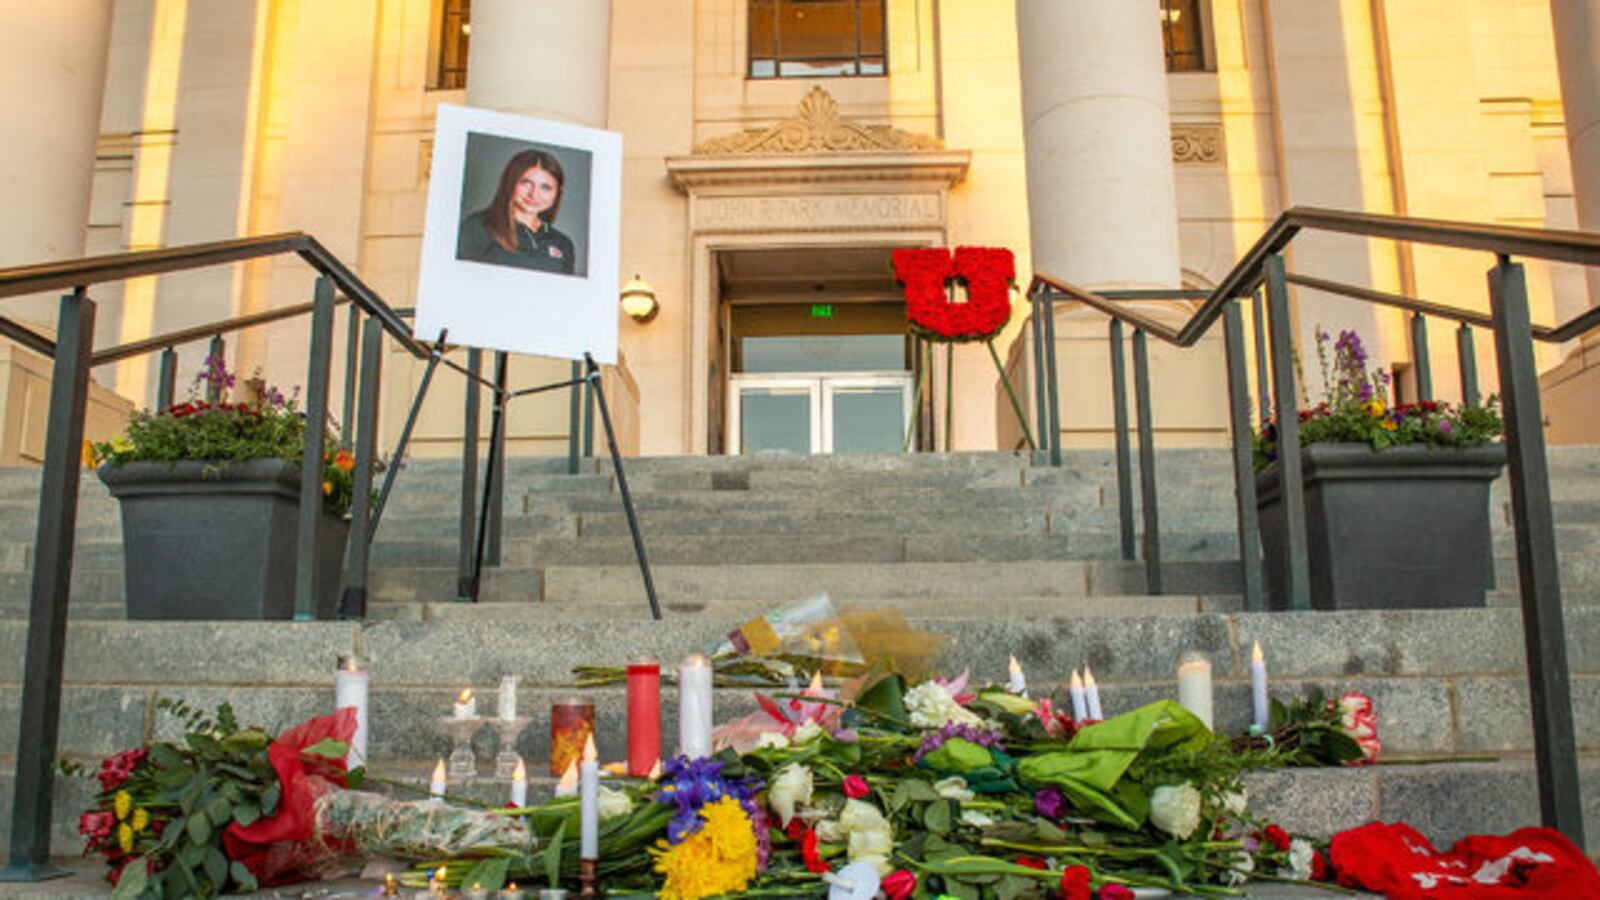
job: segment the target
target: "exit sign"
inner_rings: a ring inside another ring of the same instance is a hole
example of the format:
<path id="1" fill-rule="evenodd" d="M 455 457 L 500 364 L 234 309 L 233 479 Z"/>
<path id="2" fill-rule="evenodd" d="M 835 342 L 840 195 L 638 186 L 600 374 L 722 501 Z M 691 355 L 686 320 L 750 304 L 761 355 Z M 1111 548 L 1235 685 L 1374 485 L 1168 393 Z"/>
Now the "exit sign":
<path id="1" fill-rule="evenodd" d="M 830 319 L 834 317 L 834 306 L 830 304 L 813 304 L 811 307 L 811 316 L 815 318 Z"/>

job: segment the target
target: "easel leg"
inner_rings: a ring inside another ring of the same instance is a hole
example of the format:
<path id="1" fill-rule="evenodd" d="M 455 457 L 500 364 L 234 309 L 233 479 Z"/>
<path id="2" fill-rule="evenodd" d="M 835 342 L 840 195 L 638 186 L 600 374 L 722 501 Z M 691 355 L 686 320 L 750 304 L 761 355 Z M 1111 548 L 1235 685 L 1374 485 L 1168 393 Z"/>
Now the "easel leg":
<path id="1" fill-rule="evenodd" d="M 505 386 L 507 375 L 507 354 L 497 352 L 496 361 L 494 404 L 492 415 L 488 457 L 485 468 L 485 481 L 477 532 L 475 553 L 472 572 L 470 601 L 478 602 L 481 585 L 481 578 L 485 554 L 491 505 L 496 493 L 496 479 L 500 472 L 501 456 L 503 452 L 502 432 L 504 428 L 504 414 L 507 397 Z"/>
<path id="2" fill-rule="evenodd" d="M 653 619 L 658 620 L 662 618 L 650 568 L 647 558 L 614 432 L 608 404 L 604 395 L 598 367 L 590 355 L 585 354 L 586 378 L 592 386 L 597 400 L 618 485 Z"/>
<path id="3" fill-rule="evenodd" d="M 447 330 L 442 330 L 430 356 L 390 464 L 386 472 L 384 481 L 372 513 L 367 533 L 369 542 L 375 534 L 404 458 L 406 450 L 432 379 L 442 357 Z"/>

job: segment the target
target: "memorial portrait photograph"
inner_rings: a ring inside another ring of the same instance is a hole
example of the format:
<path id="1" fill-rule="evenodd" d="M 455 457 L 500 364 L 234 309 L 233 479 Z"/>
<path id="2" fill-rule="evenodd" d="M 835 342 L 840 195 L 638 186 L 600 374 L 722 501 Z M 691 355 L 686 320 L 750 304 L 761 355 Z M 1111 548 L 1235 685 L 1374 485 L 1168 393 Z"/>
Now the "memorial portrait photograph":
<path id="1" fill-rule="evenodd" d="M 417 294 L 416 331 L 423 338 L 447 332 L 449 344 L 577 360 L 591 354 L 602 365 L 616 361 L 622 138 L 616 133 L 488 110 L 441 104 L 437 118 Z"/>

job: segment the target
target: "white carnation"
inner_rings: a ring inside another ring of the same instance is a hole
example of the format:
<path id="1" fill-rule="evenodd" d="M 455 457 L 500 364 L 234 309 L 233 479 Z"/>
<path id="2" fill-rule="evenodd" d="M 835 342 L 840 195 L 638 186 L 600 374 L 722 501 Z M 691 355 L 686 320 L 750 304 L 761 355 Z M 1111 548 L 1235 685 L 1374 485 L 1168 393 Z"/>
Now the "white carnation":
<path id="1" fill-rule="evenodd" d="M 1201 816 L 1201 795 L 1192 785 L 1185 783 L 1178 786 L 1163 786 L 1155 788 L 1150 797 L 1150 820 L 1157 828 L 1182 840 L 1188 839 L 1199 825 Z"/>
<path id="2" fill-rule="evenodd" d="M 1280 870 L 1279 875 L 1299 880 L 1307 880 L 1311 878 L 1315 851 L 1310 843 L 1298 838 L 1291 841 L 1288 856 L 1289 868 Z"/>
<path id="3" fill-rule="evenodd" d="M 851 862 L 863 862 L 873 865 L 883 875 L 892 869 L 887 860 L 893 852 L 893 837 L 892 826 L 875 805 L 852 799 L 847 801 L 839 821 L 840 828 L 848 834 L 848 857 Z"/>
<path id="4" fill-rule="evenodd" d="M 812 771 L 797 763 L 792 763 L 778 772 L 768 786 L 768 803 L 779 816 L 783 825 L 787 826 L 794 815 L 796 806 L 810 802 L 813 793 L 814 779 Z"/>
<path id="5" fill-rule="evenodd" d="M 824 732 L 821 726 L 814 722 L 808 721 L 799 726 L 792 737 L 792 744 L 796 746 L 803 745 L 821 736 Z"/>
<path id="6" fill-rule="evenodd" d="M 815 829 L 820 842 L 834 844 L 843 843 L 849 835 L 837 820 L 824 820 L 817 823 Z"/>
<path id="7" fill-rule="evenodd" d="M 940 797 L 965 802 L 973 800 L 975 796 L 974 792 L 968 789 L 966 780 L 957 774 L 934 782 L 933 787 Z"/>
<path id="8" fill-rule="evenodd" d="M 1224 809 L 1235 817 L 1240 817 L 1246 812 L 1248 801 L 1248 795 L 1246 789 L 1242 788 L 1238 791 L 1228 793 L 1222 796 L 1221 803 Z"/>
<path id="9" fill-rule="evenodd" d="M 756 749 L 784 749 L 790 746 L 790 741 L 783 733 L 776 731 L 768 731 L 760 734 L 756 742 Z"/>
<path id="10" fill-rule="evenodd" d="M 1249 853 L 1241 851 L 1233 855 L 1229 862 L 1229 868 L 1222 874 L 1222 881 L 1229 886 L 1238 886 L 1248 882 L 1250 873 L 1254 872 L 1254 859 Z"/>
<path id="11" fill-rule="evenodd" d="M 966 809 L 961 812 L 960 821 L 971 826 L 982 828 L 995 824 L 995 820 L 991 817 L 983 813 L 976 810 Z"/>
<path id="12" fill-rule="evenodd" d="M 982 720 L 975 714 L 958 704 L 946 689 L 934 682 L 929 681 L 918 685 L 906 693 L 904 701 L 912 726 L 920 728 L 939 728 L 950 722 L 973 726 L 980 725 Z"/>

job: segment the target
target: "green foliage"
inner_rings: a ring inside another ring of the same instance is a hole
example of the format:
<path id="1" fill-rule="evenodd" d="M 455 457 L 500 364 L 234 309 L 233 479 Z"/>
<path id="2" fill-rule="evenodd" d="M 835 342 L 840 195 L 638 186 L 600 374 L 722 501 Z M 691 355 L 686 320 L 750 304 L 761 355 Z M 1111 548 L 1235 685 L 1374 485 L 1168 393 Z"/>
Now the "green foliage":
<path id="1" fill-rule="evenodd" d="M 1331 361 L 1326 348 L 1331 336 L 1318 329 L 1317 346 L 1324 390 L 1322 402 L 1299 413 L 1299 445 L 1322 443 L 1363 443 L 1376 450 L 1407 445 L 1463 448 L 1483 445 L 1503 434 L 1503 424 L 1495 397 L 1480 405 L 1460 405 L 1431 401 L 1390 406 L 1388 399 L 1389 376 L 1384 372 L 1366 370 L 1366 354 L 1356 333 L 1343 331 L 1335 345 Z M 1277 423 L 1270 421 L 1253 438 L 1255 469 L 1263 469 L 1276 460 L 1280 452 Z"/>
<path id="2" fill-rule="evenodd" d="M 1288 766 L 1334 766 L 1361 760 L 1364 755 L 1361 746 L 1343 728 L 1342 715 L 1337 706 L 1326 699 L 1320 690 L 1313 689 L 1307 697 L 1287 705 L 1274 698 L 1271 704 L 1271 728 L 1278 759 Z"/>

